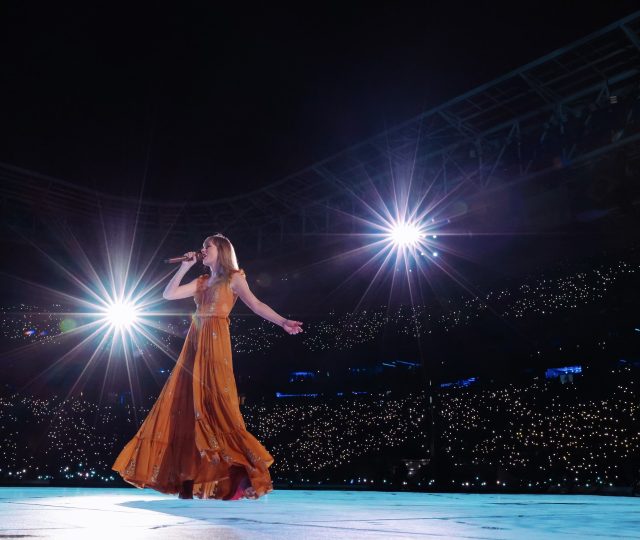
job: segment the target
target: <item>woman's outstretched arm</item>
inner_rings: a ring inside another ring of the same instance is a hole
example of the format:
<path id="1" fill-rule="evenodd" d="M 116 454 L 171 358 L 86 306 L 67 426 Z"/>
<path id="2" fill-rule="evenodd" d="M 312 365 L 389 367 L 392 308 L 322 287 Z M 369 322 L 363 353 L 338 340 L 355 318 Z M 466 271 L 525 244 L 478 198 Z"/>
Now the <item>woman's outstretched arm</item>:
<path id="1" fill-rule="evenodd" d="M 262 302 L 252 293 L 244 276 L 239 272 L 235 272 L 232 277 L 230 284 L 233 292 L 255 313 L 263 318 L 280 326 L 289 334 L 297 334 L 303 331 L 301 327 L 303 323 L 299 321 L 289 320 L 276 313 L 273 309 L 266 304 Z"/>

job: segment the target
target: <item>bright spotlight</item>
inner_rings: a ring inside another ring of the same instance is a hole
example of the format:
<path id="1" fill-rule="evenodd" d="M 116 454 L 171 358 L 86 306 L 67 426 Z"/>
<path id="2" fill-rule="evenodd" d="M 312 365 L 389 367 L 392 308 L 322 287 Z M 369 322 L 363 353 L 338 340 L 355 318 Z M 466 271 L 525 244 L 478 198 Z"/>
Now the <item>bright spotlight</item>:
<path id="1" fill-rule="evenodd" d="M 423 236 L 419 228 L 415 224 L 407 223 L 398 223 L 392 227 L 389 235 L 394 244 L 401 248 L 410 247 L 415 247 Z"/>
<path id="2" fill-rule="evenodd" d="M 138 311 L 134 303 L 118 301 L 109 305 L 106 311 L 106 318 L 113 327 L 120 330 L 126 329 L 135 324 L 138 318 Z"/>

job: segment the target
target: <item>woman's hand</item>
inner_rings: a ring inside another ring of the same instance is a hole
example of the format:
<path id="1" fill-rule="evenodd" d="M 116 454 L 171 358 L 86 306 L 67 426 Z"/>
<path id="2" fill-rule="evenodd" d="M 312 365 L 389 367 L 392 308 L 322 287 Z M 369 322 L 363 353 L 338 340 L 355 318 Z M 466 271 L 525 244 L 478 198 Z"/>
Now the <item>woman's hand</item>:
<path id="1" fill-rule="evenodd" d="M 185 257 L 189 257 L 189 259 L 181 262 L 181 269 L 187 270 L 191 268 L 197 261 L 196 252 L 189 252 L 184 254 Z"/>
<path id="2" fill-rule="evenodd" d="M 288 334 L 293 335 L 303 332 L 301 327 L 303 323 L 299 321 L 285 320 L 282 326 L 283 328 Z"/>

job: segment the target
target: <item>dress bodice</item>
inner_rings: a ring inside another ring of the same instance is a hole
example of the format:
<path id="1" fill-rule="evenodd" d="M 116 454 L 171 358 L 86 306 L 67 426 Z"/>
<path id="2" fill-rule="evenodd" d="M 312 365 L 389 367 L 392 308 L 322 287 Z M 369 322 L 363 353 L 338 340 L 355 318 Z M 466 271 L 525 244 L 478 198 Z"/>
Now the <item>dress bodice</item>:
<path id="1" fill-rule="evenodd" d="M 233 292 L 228 281 L 222 281 L 208 285 L 209 275 L 203 275 L 198 278 L 196 292 L 194 295 L 194 299 L 196 306 L 196 315 L 203 316 L 209 316 L 225 318 L 228 317 L 237 300 L 237 296 Z M 243 276 L 244 272 L 240 271 Z"/>

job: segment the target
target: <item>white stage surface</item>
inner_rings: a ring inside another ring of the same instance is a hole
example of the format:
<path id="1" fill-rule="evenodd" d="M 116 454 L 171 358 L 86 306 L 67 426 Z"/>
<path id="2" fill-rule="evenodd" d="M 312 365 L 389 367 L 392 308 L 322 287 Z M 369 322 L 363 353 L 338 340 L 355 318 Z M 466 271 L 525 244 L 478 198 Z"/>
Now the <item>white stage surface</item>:
<path id="1" fill-rule="evenodd" d="M 394 492 L 300 491 L 278 490 L 256 501 L 181 500 L 149 490 L 128 489 L 50 488 L 0 488 L 0 538 L 49 538 L 97 540 L 188 539 L 360 539 L 424 538 L 435 539 L 531 539 L 640 538 L 640 498 L 570 495 L 437 494 Z"/>

